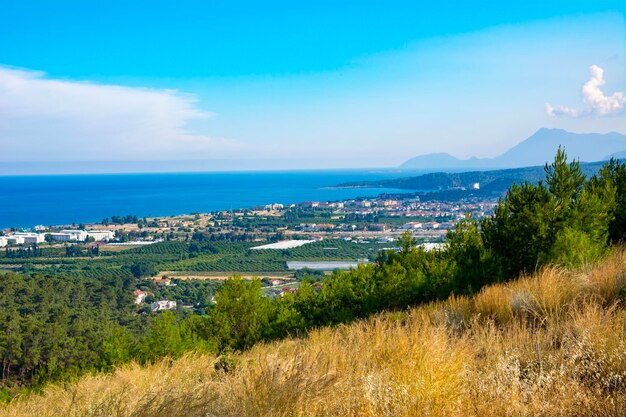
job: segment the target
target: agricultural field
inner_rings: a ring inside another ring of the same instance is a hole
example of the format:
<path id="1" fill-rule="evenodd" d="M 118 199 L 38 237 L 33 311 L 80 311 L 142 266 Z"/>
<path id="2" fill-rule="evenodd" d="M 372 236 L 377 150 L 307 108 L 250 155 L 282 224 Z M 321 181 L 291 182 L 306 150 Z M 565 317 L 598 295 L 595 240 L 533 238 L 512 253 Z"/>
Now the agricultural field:
<path id="1" fill-rule="evenodd" d="M 191 254 L 188 258 L 163 264 L 164 271 L 228 272 L 259 273 L 272 272 L 288 272 L 287 261 L 356 261 L 360 259 L 375 259 L 379 251 L 389 244 L 348 242 L 341 240 L 324 240 L 294 248 L 284 249 L 252 249 L 255 245 L 248 243 L 212 243 Z"/>
<path id="2" fill-rule="evenodd" d="M 360 243 L 336 239 L 327 239 L 285 249 L 252 249 L 263 244 L 258 242 L 227 242 L 172 241 L 157 243 L 152 245 L 113 251 L 95 251 L 91 249 L 64 247 L 47 248 L 37 253 L 22 257 L 8 256 L 7 252 L 0 254 L 0 268 L 11 271 L 32 271 L 79 276 L 98 279 L 110 277 L 130 277 L 138 274 L 133 272 L 133 265 L 149 265 L 150 276 L 168 275 L 185 277 L 192 280 L 194 276 L 211 277 L 225 277 L 236 273 L 248 276 L 293 276 L 286 263 L 295 261 L 304 262 L 335 262 L 354 263 L 362 259 L 374 260 L 381 249 L 390 247 L 389 243 L 364 242 Z"/>

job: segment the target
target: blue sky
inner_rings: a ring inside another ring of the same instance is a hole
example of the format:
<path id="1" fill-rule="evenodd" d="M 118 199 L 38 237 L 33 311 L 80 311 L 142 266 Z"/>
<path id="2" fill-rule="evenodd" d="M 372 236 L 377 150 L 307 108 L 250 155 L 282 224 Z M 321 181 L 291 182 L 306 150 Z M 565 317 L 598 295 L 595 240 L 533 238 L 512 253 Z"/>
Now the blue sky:
<path id="1" fill-rule="evenodd" d="M 458 157 L 495 156 L 542 127 L 558 127 L 581 132 L 626 131 L 623 93 L 626 82 L 626 30 L 623 1 L 479 2 L 443 1 L 438 3 L 353 1 L 279 2 L 47 1 L 5 0 L 0 18 L 0 161 L 145 160 L 197 159 L 215 161 L 215 169 L 379 167 L 396 165 L 417 154 L 446 151 Z"/>

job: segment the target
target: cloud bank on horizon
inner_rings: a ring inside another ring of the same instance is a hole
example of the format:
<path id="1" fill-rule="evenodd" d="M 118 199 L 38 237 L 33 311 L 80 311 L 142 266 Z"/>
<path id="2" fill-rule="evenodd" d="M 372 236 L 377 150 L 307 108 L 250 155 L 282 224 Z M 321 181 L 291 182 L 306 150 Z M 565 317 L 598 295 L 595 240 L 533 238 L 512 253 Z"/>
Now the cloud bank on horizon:
<path id="1" fill-rule="evenodd" d="M 164 157 L 195 159 L 200 151 L 204 156 L 213 155 L 215 148 L 225 151 L 238 149 L 236 141 L 193 133 L 189 128 L 190 123 L 209 119 L 214 114 L 198 109 L 195 96 L 181 94 L 177 91 L 127 87 L 46 78 L 43 72 L 0 67 L 0 126 L 3 138 L 0 142 L 0 160 L 72 160 L 76 159 L 123 160 L 160 159 Z"/>
<path id="2" fill-rule="evenodd" d="M 601 117 L 608 116 L 615 116 L 624 113 L 626 106 L 626 97 L 623 92 L 617 91 L 610 95 L 605 95 L 601 88 L 606 82 L 604 78 L 604 70 L 600 67 L 596 65 L 592 65 L 589 70 L 590 72 L 590 79 L 582 85 L 581 92 L 582 100 L 586 105 L 586 109 L 582 110 L 565 106 L 554 106 L 546 102 L 546 111 L 549 116 L 553 118 L 558 118 L 564 116 L 575 118 L 593 116 Z"/>

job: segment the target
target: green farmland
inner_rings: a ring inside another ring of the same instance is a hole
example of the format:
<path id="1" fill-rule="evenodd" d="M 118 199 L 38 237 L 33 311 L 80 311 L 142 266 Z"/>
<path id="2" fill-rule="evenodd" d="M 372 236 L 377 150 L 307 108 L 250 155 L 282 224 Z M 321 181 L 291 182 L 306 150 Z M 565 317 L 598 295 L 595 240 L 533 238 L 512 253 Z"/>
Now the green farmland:
<path id="1" fill-rule="evenodd" d="M 288 273 L 287 261 L 356 261 L 362 259 L 374 260 L 381 249 L 392 246 L 390 243 L 379 243 L 369 242 L 359 243 L 341 240 L 322 240 L 295 248 L 279 250 L 273 249 L 251 250 L 251 248 L 263 244 L 258 242 L 184 242 L 178 241 L 157 243 L 152 245 L 118 251 L 100 251 L 94 254 L 79 253 L 75 256 L 69 256 L 66 248 L 48 248 L 37 256 L 21 257 L 9 257 L 5 251 L 0 259 L 0 268 L 7 270 L 51 272 L 92 278 L 123 277 L 133 275 L 133 265 L 144 264 L 149 266 L 150 275 L 157 275 L 163 271 L 178 271 L 190 274 L 218 274 L 241 273 L 251 274 Z"/>

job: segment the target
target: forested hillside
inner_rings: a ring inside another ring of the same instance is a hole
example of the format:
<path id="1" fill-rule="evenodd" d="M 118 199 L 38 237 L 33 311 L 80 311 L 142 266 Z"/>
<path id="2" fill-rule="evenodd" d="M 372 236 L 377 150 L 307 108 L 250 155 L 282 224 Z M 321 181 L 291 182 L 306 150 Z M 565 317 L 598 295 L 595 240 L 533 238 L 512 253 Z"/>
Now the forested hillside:
<path id="1" fill-rule="evenodd" d="M 433 302 L 406 311 L 382 313 L 356 323 L 313 330 L 305 337 L 260 344 L 242 353 L 225 353 L 221 355 L 188 354 L 176 360 L 164 359 L 143 367 L 135 363 L 118 368 L 112 375 L 89 375 L 71 384 L 49 386 L 40 394 L 25 396 L 0 409 L 0 414 L 13 417 L 40 416 L 107 416 L 129 417 L 144 416 L 197 417 L 210 415 L 223 416 L 452 416 L 543 416 L 618 417 L 626 415 L 626 293 L 626 254 L 622 248 L 595 265 L 570 270 L 549 267 L 531 276 L 507 283 L 487 286 L 473 296 L 452 296 L 445 301 Z"/>
<path id="2" fill-rule="evenodd" d="M 497 196 L 505 192 L 514 184 L 521 184 L 525 182 L 535 183 L 543 179 L 545 175 L 544 167 L 539 166 L 532 167 L 464 172 L 434 172 L 418 176 L 384 180 L 355 182 L 340 184 L 341 187 L 358 187 L 391 188 L 406 190 L 418 190 L 424 199 L 449 198 L 466 198 L 470 196 Z M 589 177 L 594 175 L 606 164 L 600 161 L 593 163 L 580 163 L 579 166 L 582 173 Z M 479 183 L 480 189 L 474 189 L 474 185 Z"/>

